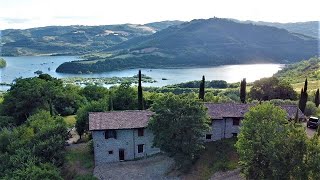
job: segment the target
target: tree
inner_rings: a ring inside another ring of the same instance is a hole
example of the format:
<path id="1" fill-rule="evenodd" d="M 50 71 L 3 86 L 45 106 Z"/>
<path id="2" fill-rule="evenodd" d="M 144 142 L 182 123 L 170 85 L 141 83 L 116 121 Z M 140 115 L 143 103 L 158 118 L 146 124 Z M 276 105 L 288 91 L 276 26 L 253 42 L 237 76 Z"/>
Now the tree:
<path id="1" fill-rule="evenodd" d="M 243 172 L 248 179 L 302 179 L 306 177 L 305 154 L 307 148 L 305 132 L 302 126 L 293 122 L 288 122 L 286 112 L 280 108 L 269 103 L 263 103 L 251 108 L 245 115 L 240 131 L 236 145 L 240 160 L 240 164 Z"/>
<path id="2" fill-rule="evenodd" d="M 319 103 L 320 99 L 319 94 L 319 87 L 316 92 L 315 97 L 314 104 L 315 102 L 316 107 L 319 107 Z"/>
<path id="3" fill-rule="evenodd" d="M 199 99 L 202 99 L 204 102 L 205 90 L 205 75 L 204 77 L 203 75 L 202 80 L 200 84 L 199 95 Z"/>
<path id="4" fill-rule="evenodd" d="M 138 85 L 138 108 L 139 110 L 143 110 L 144 109 L 143 96 L 141 77 L 141 70 L 139 70 L 138 76 L 139 80 Z"/>
<path id="5" fill-rule="evenodd" d="M 187 169 L 191 164 L 199 155 L 200 151 L 204 148 L 203 141 L 204 134 L 209 130 L 208 120 L 209 120 L 206 109 L 203 104 L 195 99 L 187 98 L 182 98 L 176 95 L 169 94 L 166 96 L 159 97 L 152 106 L 152 108 L 155 113 L 151 118 L 148 126 L 154 132 L 154 145 L 170 155 L 174 158 L 179 168 Z"/>
<path id="6" fill-rule="evenodd" d="M 299 107 L 300 109 L 304 114 L 306 106 L 308 99 L 307 87 L 308 83 L 307 78 L 305 81 L 304 88 L 301 89 L 301 92 L 299 102 Z"/>
<path id="7" fill-rule="evenodd" d="M 108 104 L 106 100 L 104 99 L 103 99 L 99 101 L 93 101 L 87 104 L 79 109 L 76 115 L 76 122 L 75 127 L 77 132 L 81 140 L 82 135 L 89 130 L 89 112 L 104 112 L 108 110 Z"/>
<path id="8" fill-rule="evenodd" d="M 316 115 L 318 111 L 318 109 L 315 104 L 311 101 L 307 101 L 304 112 L 305 115 L 308 116 Z"/>
<path id="9" fill-rule="evenodd" d="M 51 115 L 58 114 L 69 114 L 66 112 L 75 112 L 81 103 L 83 98 L 79 96 L 77 92 L 72 90 L 69 86 L 64 86 L 62 81 L 58 79 L 52 77 L 46 74 L 43 74 L 38 77 L 27 78 L 23 79 L 19 78 L 15 80 L 15 82 L 8 92 L 4 96 L 2 107 L 2 111 L 3 115 L 7 116 L 11 116 L 15 118 L 18 125 L 23 123 L 30 116 L 36 113 L 40 110 L 46 110 L 50 111 Z"/>
<path id="10" fill-rule="evenodd" d="M 246 78 L 244 78 L 240 83 L 240 99 L 242 103 L 246 103 Z"/>
<path id="11" fill-rule="evenodd" d="M 108 95 L 108 89 L 101 86 L 93 85 L 88 85 L 81 90 L 80 94 L 84 96 L 89 102 L 92 101 L 99 101 L 101 99 L 105 99 Z"/>
<path id="12" fill-rule="evenodd" d="M 273 99 L 288 99 L 295 100 L 297 95 L 293 88 L 288 82 L 279 80 L 275 77 L 272 77 L 268 78 L 263 78 L 254 82 L 252 87 L 249 93 L 249 96 L 253 99 L 255 99 L 261 101 L 265 101 Z"/>
<path id="13" fill-rule="evenodd" d="M 125 82 L 121 84 L 119 85 L 121 86 L 116 87 L 114 91 L 113 92 L 113 106 L 114 110 L 128 110 L 137 109 L 137 99 L 136 101 L 137 95 L 137 91 L 133 88 L 132 88 L 130 83 L 129 82 Z"/>

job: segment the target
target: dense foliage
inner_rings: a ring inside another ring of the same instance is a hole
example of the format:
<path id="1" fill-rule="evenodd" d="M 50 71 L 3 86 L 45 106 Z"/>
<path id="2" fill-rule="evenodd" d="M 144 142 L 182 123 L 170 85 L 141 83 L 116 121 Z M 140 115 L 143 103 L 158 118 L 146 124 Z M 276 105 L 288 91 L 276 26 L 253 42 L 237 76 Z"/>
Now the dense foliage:
<path id="1" fill-rule="evenodd" d="M 254 82 L 252 88 L 250 89 L 249 96 L 253 99 L 267 101 L 265 100 L 278 99 L 288 99 L 295 100 L 297 96 L 296 93 L 293 88 L 288 82 L 284 81 L 282 81 L 274 77 L 269 77 L 271 78 L 263 78 Z"/>
<path id="2" fill-rule="evenodd" d="M 213 80 L 211 81 L 205 81 L 205 88 L 216 88 L 223 89 L 227 88 L 231 86 L 231 84 L 228 84 L 226 81 L 222 80 Z M 181 83 L 172 85 L 168 85 L 167 87 L 174 88 L 199 88 L 200 85 L 202 81 L 188 81 L 190 82 Z"/>
<path id="3" fill-rule="evenodd" d="M 85 99 L 79 95 L 79 88 L 75 86 L 64 86 L 61 80 L 56 79 L 46 74 L 43 74 L 38 77 L 28 78 L 22 79 L 20 78 L 15 80 L 15 82 L 8 92 L 4 95 L 4 99 L 2 105 L 2 114 L 6 116 L 11 116 L 15 118 L 17 123 L 20 124 L 24 122 L 29 116 L 41 110 L 48 110 L 52 114 L 58 114 L 67 115 L 75 113 L 80 106 L 80 105 L 84 103 Z"/>
<path id="4" fill-rule="evenodd" d="M 34 179 L 38 180 L 43 179 L 61 179 L 59 170 L 56 168 L 62 165 L 64 160 L 64 146 L 67 134 L 66 124 L 61 117 L 52 117 L 49 112 L 43 111 L 29 117 L 26 123 L 18 127 L 11 129 L 4 128 L 0 132 L 0 178 L 9 179 Z"/>
<path id="5" fill-rule="evenodd" d="M 166 152 L 175 159 L 178 166 L 183 169 L 187 169 L 191 164 L 198 157 L 200 152 L 204 147 L 202 138 L 207 130 L 209 129 L 209 120 L 206 109 L 202 103 L 193 98 L 183 98 L 173 94 L 169 94 L 166 96 L 161 97 L 153 104 L 152 109 L 155 113 L 152 117 L 148 125 L 154 134 L 154 145 L 163 151 Z"/>
<path id="6" fill-rule="evenodd" d="M 307 149 L 306 135 L 302 126 L 287 122 L 287 116 L 285 111 L 280 108 L 268 103 L 265 103 L 251 108 L 249 112 L 245 114 L 236 146 L 238 150 L 240 158 L 240 164 L 243 172 L 248 179 L 290 179 L 291 176 L 295 179 L 304 179 L 306 174 L 306 169 L 304 160 L 304 155 Z"/>

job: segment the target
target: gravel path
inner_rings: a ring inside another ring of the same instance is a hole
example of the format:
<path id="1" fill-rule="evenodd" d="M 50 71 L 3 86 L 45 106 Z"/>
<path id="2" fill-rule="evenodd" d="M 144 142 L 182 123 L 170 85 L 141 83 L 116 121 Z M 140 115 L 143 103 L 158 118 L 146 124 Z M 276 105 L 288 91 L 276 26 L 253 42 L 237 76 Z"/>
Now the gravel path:
<path id="1" fill-rule="evenodd" d="M 141 179 L 163 180 L 166 179 L 178 179 L 174 177 L 169 177 L 165 175 L 171 168 L 174 163 L 173 159 L 163 155 L 155 155 L 157 156 L 150 157 L 145 159 L 133 161 L 120 162 L 116 163 L 106 164 L 96 166 L 94 170 L 94 176 L 102 180 L 112 179 L 112 180 Z"/>
<path id="2" fill-rule="evenodd" d="M 239 168 L 231 171 L 222 172 L 218 172 L 216 173 L 209 179 L 212 180 L 244 180 L 244 178 L 240 176 L 240 170 Z"/>

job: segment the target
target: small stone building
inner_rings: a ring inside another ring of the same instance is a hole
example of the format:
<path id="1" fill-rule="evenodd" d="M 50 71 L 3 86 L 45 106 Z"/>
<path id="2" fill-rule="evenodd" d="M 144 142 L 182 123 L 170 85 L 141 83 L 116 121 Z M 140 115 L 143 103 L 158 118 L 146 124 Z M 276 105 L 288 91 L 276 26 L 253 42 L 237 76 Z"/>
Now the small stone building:
<path id="1" fill-rule="evenodd" d="M 145 157 L 160 152 L 159 148 L 152 147 L 154 135 L 147 127 L 149 120 L 153 113 L 153 112 L 146 110 L 133 110 L 131 111 L 123 111 L 97 112 L 89 113 L 89 129 L 92 133 L 94 145 L 94 155 L 96 164 L 122 161 Z M 220 103 L 222 104 L 210 103 L 204 103 L 208 110 L 208 114 L 211 118 L 210 131 L 205 134 L 204 138 L 206 142 L 214 141 L 226 138 L 237 136 L 240 130 L 241 122 L 244 117 L 244 114 L 255 104 Z M 295 118 L 297 110 L 297 106 L 293 105 L 283 105 L 279 106 L 286 111 L 289 120 Z M 304 114 L 298 109 L 299 120 L 305 119 Z"/>
<path id="2" fill-rule="evenodd" d="M 153 113 L 150 111 L 145 110 L 143 111 L 136 110 L 132 111 L 122 111 L 100 112 L 95 112 L 89 113 L 89 129 L 92 133 L 93 140 L 94 144 L 94 153 L 95 163 L 97 164 L 109 162 L 116 162 L 120 161 L 131 160 L 151 155 L 160 152 L 160 149 L 152 147 L 153 143 L 153 134 L 147 127 L 150 117 Z"/>
<path id="3" fill-rule="evenodd" d="M 205 105 L 208 109 L 208 114 L 211 119 L 211 125 L 210 123 L 211 130 L 206 134 L 205 139 L 206 142 L 214 141 L 226 138 L 230 138 L 238 135 L 239 131 L 240 131 L 241 121 L 244 117 L 244 114 L 249 111 L 250 107 L 254 106 L 254 104 L 248 104 L 226 103 L 205 103 Z M 297 110 L 298 108 L 298 113 L 300 121 L 304 120 L 305 118 L 304 114 L 301 111 L 296 105 L 281 105 L 280 107 L 287 112 L 288 120 L 295 118 Z"/>

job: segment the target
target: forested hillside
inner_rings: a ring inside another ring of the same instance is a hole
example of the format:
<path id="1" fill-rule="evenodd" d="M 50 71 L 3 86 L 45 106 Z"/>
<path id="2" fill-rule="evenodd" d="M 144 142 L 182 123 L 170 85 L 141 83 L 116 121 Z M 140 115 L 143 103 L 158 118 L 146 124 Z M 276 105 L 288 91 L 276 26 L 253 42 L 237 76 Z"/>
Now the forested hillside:
<path id="1" fill-rule="evenodd" d="M 149 35 L 166 28 L 171 25 L 175 25 L 181 23 L 180 21 L 166 21 L 162 22 L 149 23 L 150 25 L 125 24 L 115 25 L 93 26 L 53 26 L 36 28 L 21 30 L 13 30 L 15 29 L 3 30 L 1 33 L 2 56 L 13 56 L 36 55 L 80 55 L 88 53 L 96 52 L 135 37 Z"/>
<path id="2" fill-rule="evenodd" d="M 319 80 L 320 78 L 320 58 L 315 57 L 308 60 L 302 61 L 301 62 L 289 65 L 288 65 L 283 69 L 276 73 L 275 76 L 281 79 L 283 79 L 293 83 L 296 82 L 304 82 L 305 78 L 307 78 L 310 80 Z"/>
<path id="3" fill-rule="evenodd" d="M 231 20 L 214 18 L 206 20 L 195 20 L 165 29 L 149 36 L 137 37 L 104 50 L 105 53 L 114 54 L 110 57 L 104 57 L 92 55 L 86 61 L 65 63 L 58 67 L 57 72 L 77 73 L 98 72 L 110 71 L 118 69 L 137 68 L 174 67 L 209 66 L 231 64 L 260 63 L 290 63 L 295 62 L 301 59 L 309 58 L 318 54 L 318 39 L 303 35 L 289 32 L 286 30 L 268 26 L 264 26 L 242 23 L 238 23 Z"/>

